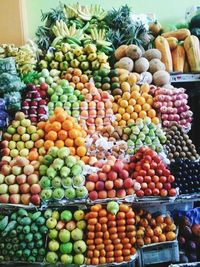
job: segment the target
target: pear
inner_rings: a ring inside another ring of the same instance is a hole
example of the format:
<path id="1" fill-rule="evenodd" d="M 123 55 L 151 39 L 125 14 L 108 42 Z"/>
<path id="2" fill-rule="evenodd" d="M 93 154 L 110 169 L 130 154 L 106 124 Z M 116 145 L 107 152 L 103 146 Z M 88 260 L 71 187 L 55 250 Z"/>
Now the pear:
<path id="1" fill-rule="evenodd" d="M 55 146 L 51 147 L 50 147 L 48 151 L 48 154 L 52 156 L 54 158 L 56 158 L 58 155 L 59 148 Z"/>
<path id="2" fill-rule="evenodd" d="M 61 177 L 63 178 L 67 178 L 70 173 L 71 169 L 70 171 L 70 168 L 69 168 L 65 166 L 61 168 L 60 173 Z"/>
<path id="3" fill-rule="evenodd" d="M 119 210 L 119 204 L 118 203 L 114 201 L 109 201 L 111 202 L 108 202 L 107 206 L 107 210 L 113 214 L 116 215 Z"/>
<path id="4" fill-rule="evenodd" d="M 56 170 L 52 167 L 50 167 L 48 168 L 46 173 L 49 178 L 52 179 L 57 175 L 57 174 Z"/>
<path id="5" fill-rule="evenodd" d="M 65 160 L 66 165 L 68 166 L 66 167 L 72 168 L 73 166 L 74 165 L 75 165 L 77 161 L 75 157 L 73 156 L 68 156 Z"/>
<path id="6" fill-rule="evenodd" d="M 61 159 L 67 158 L 70 154 L 70 152 L 69 148 L 65 147 L 61 148 L 60 148 L 58 152 L 58 157 Z"/>
<path id="7" fill-rule="evenodd" d="M 64 160 L 60 159 L 61 158 L 56 158 L 53 162 L 53 164 L 52 165 L 55 170 L 60 170 L 64 165 Z"/>
<path id="8" fill-rule="evenodd" d="M 140 131 L 139 127 L 135 126 L 133 126 L 132 128 L 131 126 L 132 133 L 136 134 L 137 136 L 140 132 Z"/>

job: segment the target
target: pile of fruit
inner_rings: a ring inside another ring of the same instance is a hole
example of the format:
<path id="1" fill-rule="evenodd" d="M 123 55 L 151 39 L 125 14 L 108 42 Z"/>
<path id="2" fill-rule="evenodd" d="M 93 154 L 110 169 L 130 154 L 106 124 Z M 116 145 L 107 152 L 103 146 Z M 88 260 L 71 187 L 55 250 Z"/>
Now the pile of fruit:
<path id="1" fill-rule="evenodd" d="M 175 179 L 173 175 L 171 175 L 170 171 L 165 163 L 161 159 L 157 153 L 149 148 L 145 147 L 141 147 L 135 155 L 131 157 L 130 162 L 130 170 L 136 195 L 139 197 L 148 196 L 158 196 L 165 197 L 169 196 L 173 197 L 177 195 L 176 189 L 172 187 L 172 183 L 173 183 Z"/>
<path id="2" fill-rule="evenodd" d="M 200 191 L 200 162 L 187 159 L 176 159 L 175 161 L 171 163 L 170 168 L 171 171 L 176 178 L 174 181 L 174 186 L 179 188 L 179 193 L 182 194 L 190 194 L 199 193 Z"/>
<path id="3" fill-rule="evenodd" d="M 79 90 L 74 90 L 74 88 L 65 80 L 59 80 L 55 85 L 51 85 L 47 92 L 49 97 L 50 97 L 50 100 L 48 104 L 49 116 L 52 116 L 56 107 L 61 107 L 65 110 L 67 111 L 68 115 L 69 115 L 78 119 L 80 115 L 80 104 L 83 99 L 84 101 L 84 98 L 82 94 L 81 94 Z"/>
<path id="4" fill-rule="evenodd" d="M 125 127 L 123 131 L 128 135 L 128 142 L 127 140 L 128 148 L 128 154 L 135 154 L 138 150 L 139 148 L 143 146 L 147 146 L 154 150 L 158 153 L 163 151 L 163 145 L 166 141 L 166 139 L 165 134 L 161 128 L 151 122 L 151 119 L 147 117 L 141 120 L 136 122 L 137 123 L 130 124 L 126 127 Z"/>
<path id="5" fill-rule="evenodd" d="M 32 124 L 35 124 L 40 121 L 46 121 L 48 118 L 47 102 L 48 102 L 47 94 L 48 86 L 46 83 L 41 83 L 40 86 L 36 87 L 35 85 L 31 84 L 27 85 L 27 88 L 24 94 L 24 96 L 22 102 L 22 108 L 21 106 L 22 111 L 25 115 L 25 118 L 30 120 Z"/>
<path id="6" fill-rule="evenodd" d="M 48 229 L 45 224 L 46 220 L 43 213 L 41 211 L 33 212 L 27 212 L 27 210 L 21 208 L 16 211 L 9 214 L 1 214 L 0 227 L 0 231 L 1 235 L 0 244 L 1 251 L 0 252 L 0 261 L 6 262 L 6 261 L 35 263 L 36 262 L 43 262 L 46 254 L 45 244 L 46 236 Z"/>
<path id="7" fill-rule="evenodd" d="M 41 176 L 39 183 L 42 189 L 40 197 L 42 201 L 57 200 L 67 199 L 71 201 L 75 199 L 79 199 L 86 198 L 88 192 L 85 186 L 84 187 L 85 182 L 85 178 L 83 174 L 84 162 L 78 159 L 74 156 L 70 155 L 70 150 L 66 147 L 59 148 L 55 146 L 49 148 L 48 153 L 44 157 L 39 168 L 40 178 Z"/>
<path id="8" fill-rule="evenodd" d="M 134 192 L 133 185 L 133 180 L 129 174 L 129 164 L 124 164 L 122 160 L 117 159 L 113 156 L 108 156 L 107 162 L 103 163 L 99 161 L 93 166 L 100 168 L 99 172 L 92 173 L 87 176 L 86 183 L 86 187 L 89 193 L 89 199 L 93 201 L 98 199 L 115 198 L 124 198 L 128 195 L 133 195 L 135 191 Z"/>
<path id="9" fill-rule="evenodd" d="M 48 264 L 55 264 L 59 262 L 64 265 L 71 264 L 82 265 L 85 261 L 85 257 L 84 255 L 87 249 L 86 244 L 84 240 L 84 231 L 86 227 L 85 214 L 83 210 L 77 210 L 73 211 L 65 209 L 61 212 L 56 210 L 53 211 L 48 209 L 45 213 L 47 219 L 46 221 L 46 225 L 48 229 L 48 251 L 45 259 Z"/>
<path id="10" fill-rule="evenodd" d="M 135 214 L 132 209 L 132 208 L 125 204 L 121 204 L 119 205 L 115 202 L 109 202 L 106 209 L 99 204 L 94 205 L 90 208 L 90 212 L 86 214 L 85 218 L 87 222 L 87 230 L 86 243 L 88 247 L 87 254 L 86 264 L 90 265 L 94 265 L 110 263 L 117 262 L 130 261 L 132 255 L 136 254 L 136 250 L 133 246 L 135 243 L 135 228 L 134 224 L 135 220 Z"/>

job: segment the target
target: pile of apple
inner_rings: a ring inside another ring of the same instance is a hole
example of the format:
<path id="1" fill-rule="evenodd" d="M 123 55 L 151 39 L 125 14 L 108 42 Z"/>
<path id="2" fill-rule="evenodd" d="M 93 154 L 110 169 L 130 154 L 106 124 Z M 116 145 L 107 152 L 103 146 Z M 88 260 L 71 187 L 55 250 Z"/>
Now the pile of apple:
<path id="1" fill-rule="evenodd" d="M 81 265 L 85 262 L 85 258 L 84 254 L 87 248 L 85 241 L 83 241 L 84 235 L 84 231 L 86 227 L 86 223 L 84 219 L 85 218 L 85 214 L 83 210 L 77 210 L 73 212 L 66 209 L 62 211 L 52 211 L 48 209 L 44 214 L 48 217 L 45 225 L 49 228 L 48 235 L 48 251 L 46 255 L 46 262 L 49 264 L 55 264 L 59 262 L 64 265 L 72 264 Z"/>
<path id="2" fill-rule="evenodd" d="M 48 116 L 47 105 L 48 100 L 47 95 L 48 86 L 46 83 L 42 83 L 37 87 L 33 84 L 28 84 L 27 87 L 27 91 L 25 91 L 22 103 L 22 111 L 25 115 L 25 118 L 30 119 L 31 123 L 34 124 L 42 120 L 47 120 Z"/>
<path id="3" fill-rule="evenodd" d="M 159 196 L 166 197 L 168 196 L 173 197 L 177 194 L 176 190 L 171 186 L 175 179 L 173 175 L 171 175 L 170 171 L 167 166 L 156 152 L 147 147 L 141 147 L 135 155 L 131 157 L 130 162 L 130 169 L 131 177 L 133 180 L 134 188 L 135 192 L 138 197 L 149 196 Z"/>
<path id="4" fill-rule="evenodd" d="M 40 160 L 39 155 L 41 155 L 42 156 L 45 152 L 42 146 L 44 142 L 42 138 L 44 137 L 44 132 L 42 129 L 38 129 L 36 126 L 32 125 L 31 121 L 29 119 L 25 119 L 25 114 L 22 112 L 18 112 L 15 114 L 15 118 L 3 134 L 3 140 L 0 145 L 1 150 L 0 151 L 1 156 L 8 156 L 10 161 L 12 157 L 13 158 L 18 157 L 16 156 L 26 157 L 30 160 Z"/>
<path id="5" fill-rule="evenodd" d="M 134 178 L 131 178 L 129 174 L 129 164 L 125 164 L 122 160 L 117 159 L 113 156 L 108 156 L 107 160 L 105 163 L 98 161 L 94 166 L 101 169 L 98 172 L 92 173 L 87 176 L 86 183 L 86 187 L 89 193 L 90 200 L 94 201 L 98 199 L 115 198 L 123 198 L 129 195 L 133 195 L 135 191 L 134 192 L 133 186 L 134 182 Z"/>
<path id="6" fill-rule="evenodd" d="M 188 96 L 185 92 L 185 88 L 172 88 L 174 89 L 161 88 L 152 86 L 151 91 L 151 92 L 154 96 L 153 106 L 155 107 L 160 114 L 163 126 L 167 127 L 171 126 L 174 122 L 176 122 L 184 128 L 188 129 L 191 125 L 192 117 L 192 112 L 187 104 L 188 104 L 188 99 L 187 101 Z"/>
<path id="7" fill-rule="evenodd" d="M 151 213 L 141 209 L 135 211 L 136 229 L 135 237 L 136 239 L 136 243 L 138 247 L 142 247 L 145 245 L 149 245 L 149 244 L 162 242 L 171 241 L 175 240 L 176 236 L 176 224 L 175 226 L 173 219 L 169 216 L 171 215 L 152 215 Z"/>
<path id="8" fill-rule="evenodd" d="M 13 159 L 9 157 L 4 157 L 0 163 L 0 203 L 6 203 L 19 204 L 21 203 L 25 205 L 29 205 L 31 203 L 38 206 L 40 203 L 40 196 L 39 196 L 41 189 L 40 185 L 38 184 L 39 178 L 38 170 L 39 166 L 39 162 L 35 161 L 30 162 L 27 158 L 18 156 Z"/>
<path id="9" fill-rule="evenodd" d="M 163 145 L 166 141 L 166 139 L 165 134 L 161 128 L 151 122 L 151 119 L 147 117 L 135 123 L 130 124 L 125 128 L 123 129 L 124 133 L 128 134 L 129 138 L 127 142 L 128 146 L 127 154 L 135 154 L 138 150 L 140 148 L 143 146 L 147 146 L 154 150 L 158 153 L 163 151 Z"/>
<path id="10" fill-rule="evenodd" d="M 80 107 L 81 112 L 80 115 L 80 125 L 81 125 L 86 129 L 89 134 L 93 134 L 96 131 L 101 131 L 105 125 L 110 125 L 113 119 L 114 119 L 113 114 L 112 106 L 113 98 L 109 93 L 96 88 L 93 83 L 88 83 L 87 86 L 82 92 L 84 96 L 85 100 L 81 102 Z"/>
<path id="11" fill-rule="evenodd" d="M 86 214 L 85 218 L 87 221 L 87 232 L 86 243 L 88 247 L 86 264 L 90 265 L 107 264 L 116 262 L 119 263 L 124 261 L 126 262 L 130 261 L 132 255 L 136 254 L 136 249 L 132 246 L 136 243 L 135 232 L 135 214 L 132 209 L 132 208 L 125 204 L 118 205 L 118 203 L 112 201 L 108 203 L 107 208 L 99 204 L 90 207 L 90 211 Z"/>
<path id="12" fill-rule="evenodd" d="M 66 199 L 72 201 L 75 199 L 82 199 L 87 196 L 88 192 L 85 186 L 84 187 L 85 182 L 85 178 L 83 172 L 84 162 L 76 159 L 76 157 L 70 155 L 70 150 L 66 147 L 60 148 L 60 149 L 54 146 L 49 149 L 48 153 L 44 157 L 42 163 L 39 168 L 39 172 L 41 177 L 39 183 L 42 189 L 40 197 L 41 196 L 41 201 L 58 200 Z"/>
<path id="13" fill-rule="evenodd" d="M 44 83 L 48 84 L 48 88 L 50 88 L 52 86 L 54 87 L 60 79 L 59 74 L 60 76 L 60 71 L 56 69 L 51 69 L 51 71 L 47 70 L 49 69 L 43 68 L 41 72 L 38 73 L 37 77 L 34 81 L 34 82 L 36 85 L 40 85 L 40 84 Z"/>
<path id="14" fill-rule="evenodd" d="M 80 114 L 80 103 L 85 99 L 79 90 L 75 90 L 74 87 L 70 86 L 68 81 L 66 80 L 59 80 L 58 82 L 54 84 L 50 87 L 49 88 L 47 92 L 50 99 L 49 104 L 48 102 L 49 115 L 52 115 L 55 108 L 56 107 L 63 107 L 71 117 L 79 118 Z"/>
<path id="15" fill-rule="evenodd" d="M 3 217 L 0 222 L 1 229 L 0 250 L 0 261 L 15 262 L 28 262 L 29 264 L 39 262 L 43 263 L 46 253 L 45 244 L 46 236 L 48 229 L 45 225 L 46 220 L 43 213 L 40 211 L 31 211 L 27 212 L 27 210 L 21 208 L 9 214 L 7 212 Z"/>

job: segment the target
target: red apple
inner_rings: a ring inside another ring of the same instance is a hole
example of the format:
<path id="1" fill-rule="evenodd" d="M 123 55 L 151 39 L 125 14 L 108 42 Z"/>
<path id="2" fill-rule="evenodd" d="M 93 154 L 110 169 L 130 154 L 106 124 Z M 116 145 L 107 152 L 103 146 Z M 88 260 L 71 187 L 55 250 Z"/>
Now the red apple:
<path id="1" fill-rule="evenodd" d="M 30 192 L 30 185 L 27 183 L 23 183 L 25 184 L 21 184 L 19 187 L 21 193 L 26 194 Z"/>
<path id="2" fill-rule="evenodd" d="M 112 189 L 110 191 L 109 189 L 107 193 L 108 197 L 109 198 L 115 198 L 116 196 L 116 190 Z"/>
<path id="3" fill-rule="evenodd" d="M 133 195 L 135 192 L 134 188 L 130 188 L 126 189 L 127 196 L 128 195 Z"/>
<path id="4" fill-rule="evenodd" d="M 107 192 L 104 190 L 98 192 L 98 197 L 99 199 L 103 199 L 107 198 Z"/>
<path id="5" fill-rule="evenodd" d="M 148 188 L 148 186 L 146 182 L 143 182 L 141 185 L 141 187 L 143 190 L 147 188 Z"/>
<path id="6" fill-rule="evenodd" d="M 5 193 L 7 194 L 4 194 L 0 195 L 0 203 L 8 203 L 9 201 L 9 194 Z"/>
<path id="7" fill-rule="evenodd" d="M 38 175 L 34 173 L 35 174 L 30 174 L 27 178 L 27 183 L 30 185 L 37 184 L 39 180 L 38 177 Z"/>
<path id="8" fill-rule="evenodd" d="M 1 169 L 1 173 L 5 176 L 9 175 L 11 172 L 11 166 L 6 164 L 2 166 Z"/>
<path id="9" fill-rule="evenodd" d="M 168 191 L 169 193 L 169 195 L 173 197 L 174 196 L 176 196 L 177 192 L 176 193 L 176 189 L 172 188 Z"/>
<path id="10" fill-rule="evenodd" d="M 136 164 L 133 162 L 132 161 L 129 165 L 129 168 L 132 172 L 135 168 Z"/>
<path id="11" fill-rule="evenodd" d="M 145 155 L 144 158 L 145 162 L 151 162 L 152 160 L 151 156 L 149 155 Z"/>
<path id="12" fill-rule="evenodd" d="M 30 199 L 30 202 L 35 205 L 38 206 L 40 203 L 40 196 L 37 194 L 33 194 Z"/>
<path id="13" fill-rule="evenodd" d="M 25 205 L 29 205 L 31 196 L 28 192 L 27 194 L 22 194 L 21 197 L 21 202 Z"/>
<path id="14" fill-rule="evenodd" d="M 147 171 L 149 171 L 150 167 L 151 168 L 149 163 L 144 163 L 143 165 L 143 169 Z"/>
<path id="15" fill-rule="evenodd" d="M 127 170 L 123 170 L 119 172 L 119 174 L 120 178 L 124 179 L 124 180 L 128 178 L 129 178 L 129 172 Z"/>
<path id="16" fill-rule="evenodd" d="M 171 188 L 171 183 L 164 183 L 163 187 L 165 187 L 163 188 L 169 191 Z"/>
<path id="17" fill-rule="evenodd" d="M 148 186 L 151 190 L 155 189 L 155 183 L 154 182 L 150 182 L 148 185 Z"/>
<path id="18" fill-rule="evenodd" d="M 156 172 L 157 175 L 161 176 L 163 174 L 163 170 L 161 169 L 157 169 Z"/>
<path id="19" fill-rule="evenodd" d="M 159 182 L 156 183 L 156 189 L 157 187 L 160 191 L 163 187 L 163 184 Z"/>
<path id="20" fill-rule="evenodd" d="M 152 181 L 151 176 L 146 176 L 145 175 L 144 180 L 147 184 L 151 182 Z"/>
<path id="21" fill-rule="evenodd" d="M 159 182 L 159 176 L 155 175 L 152 177 L 152 181 L 155 183 Z"/>
<path id="22" fill-rule="evenodd" d="M 141 176 L 137 176 L 136 179 L 137 182 L 141 184 L 144 182 L 144 178 Z"/>
<path id="23" fill-rule="evenodd" d="M 90 181 L 87 181 L 86 183 L 86 187 L 89 192 L 94 190 L 95 188 L 95 183 Z"/>
<path id="24" fill-rule="evenodd" d="M 158 188 L 154 188 L 152 192 L 154 196 L 158 196 L 160 194 L 160 190 Z"/>
<path id="25" fill-rule="evenodd" d="M 112 171 L 121 172 L 122 171 L 124 167 L 124 163 L 120 160 L 116 160 L 116 161 L 112 168 L 114 170 Z"/>
<path id="26" fill-rule="evenodd" d="M 154 161 L 153 160 L 150 164 L 151 169 L 155 169 L 154 170 L 157 168 L 157 163 Z"/>
<path id="27" fill-rule="evenodd" d="M 150 188 L 146 188 L 144 192 L 146 196 L 151 196 L 152 194 L 152 190 Z"/>
<path id="28" fill-rule="evenodd" d="M 142 190 L 138 190 L 137 192 L 136 190 L 136 195 L 139 197 L 143 197 L 144 195 L 144 191 Z"/>
<path id="29" fill-rule="evenodd" d="M 155 170 L 153 169 L 151 169 L 148 171 L 148 175 L 152 177 L 155 175 Z"/>
<path id="30" fill-rule="evenodd" d="M 15 204 L 19 204 L 20 202 L 20 194 L 16 194 L 18 193 L 14 194 L 11 194 L 9 199 L 10 203 Z"/>
<path id="31" fill-rule="evenodd" d="M 175 181 L 175 177 L 173 175 L 169 175 L 167 178 L 167 180 L 168 182 L 173 183 Z"/>
<path id="32" fill-rule="evenodd" d="M 117 197 L 122 198 L 124 198 L 126 195 L 126 191 L 123 189 L 119 189 L 121 190 L 117 190 Z"/>
<path id="33" fill-rule="evenodd" d="M 164 169 L 163 171 L 163 175 L 167 177 L 170 175 L 170 171 L 168 169 Z"/>
<path id="34" fill-rule="evenodd" d="M 105 188 L 106 190 L 110 190 L 113 189 L 114 185 L 113 181 L 105 181 Z M 116 179 L 115 181 L 117 181 Z"/>
<path id="35" fill-rule="evenodd" d="M 89 198 L 94 201 L 94 200 L 98 199 L 98 193 L 95 191 L 91 191 L 89 194 Z"/>
<path id="36" fill-rule="evenodd" d="M 9 156 L 10 152 L 10 149 L 8 148 L 5 148 L 1 149 L 1 155 L 4 156 Z"/>
<path id="37" fill-rule="evenodd" d="M 159 181 L 164 184 L 164 182 L 165 184 L 167 180 L 166 176 L 163 175 L 159 177 Z"/>
<path id="38" fill-rule="evenodd" d="M 147 172 L 144 170 L 140 170 L 138 175 L 143 177 L 147 175 Z"/>
<path id="39" fill-rule="evenodd" d="M 111 170 L 111 166 L 107 164 L 105 164 L 104 166 L 103 164 L 102 171 L 102 172 L 107 173 Z"/>
<path id="40" fill-rule="evenodd" d="M 31 193 L 34 194 L 39 194 L 41 192 L 41 188 L 39 184 L 32 184 L 30 188 Z"/>
<path id="41" fill-rule="evenodd" d="M 104 182 L 102 181 L 97 181 L 97 182 L 95 186 L 96 190 L 100 191 L 104 189 Z"/>
<path id="42" fill-rule="evenodd" d="M 0 148 L 7 148 L 9 143 L 7 140 L 4 140 L 0 142 Z"/>
<path id="43" fill-rule="evenodd" d="M 109 180 L 113 181 L 117 179 L 117 172 L 111 171 L 107 174 Z"/>
<path id="44" fill-rule="evenodd" d="M 130 178 L 128 178 L 124 180 L 124 188 L 129 189 L 127 188 L 132 188 L 133 186 L 133 180 Z"/>
<path id="45" fill-rule="evenodd" d="M 166 189 L 162 189 L 160 190 L 160 194 L 162 197 L 166 197 L 168 195 L 168 191 Z"/>
<path id="46" fill-rule="evenodd" d="M 44 82 L 43 81 L 40 85 L 40 89 L 46 91 L 48 90 L 48 85 Z"/>
<path id="47" fill-rule="evenodd" d="M 114 184 L 115 188 L 120 189 L 123 187 L 124 180 L 120 178 L 117 178 L 114 182 Z"/>
<path id="48" fill-rule="evenodd" d="M 91 173 L 93 174 L 89 174 L 87 178 L 88 181 L 97 182 L 99 178 L 97 173 Z"/>
<path id="49" fill-rule="evenodd" d="M 18 175 L 16 178 L 16 182 L 19 184 L 23 184 L 26 183 L 26 175 L 24 174 L 20 174 L 22 175 Z"/>
<path id="50" fill-rule="evenodd" d="M 98 172 L 98 180 L 102 181 L 106 181 L 107 179 L 107 174 L 103 172 Z"/>

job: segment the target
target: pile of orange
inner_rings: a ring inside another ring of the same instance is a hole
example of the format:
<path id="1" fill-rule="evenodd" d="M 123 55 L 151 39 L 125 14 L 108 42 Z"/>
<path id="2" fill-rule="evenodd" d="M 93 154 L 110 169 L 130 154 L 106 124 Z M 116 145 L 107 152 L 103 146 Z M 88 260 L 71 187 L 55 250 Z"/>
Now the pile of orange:
<path id="1" fill-rule="evenodd" d="M 110 263 L 116 262 L 119 263 L 125 261 L 129 261 L 132 255 L 136 254 L 136 250 L 133 246 L 136 241 L 135 218 L 135 214 L 132 210 L 132 208 L 125 204 L 120 204 L 119 211 L 116 215 L 114 215 L 106 210 L 101 204 L 97 204 L 90 207 L 90 212 L 86 214 L 85 218 L 87 221 L 87 232 L 86 243 L 88 247 L 87 254 L 86 264 L 90 265 L 94 265 Z"/>
<path id="2" fill-rule="evenodd" d="M 127 91 L 122 94 L 122 96 L 118 96 L 120 95 L 114 97 L 113 110 L 116 119 L 113 123 L 113 126 L 121 126 L 123 127 L 130 123 L 133 123 L 141 119 L 143 119 L 147 117 L 151 118 L 151 120 L 154 124 L 158 124 L 159 120 L 157 116 L 156 115 L 156 111 L 152 108 L 153 102 L 153 98 L 149 93 L 150 88 L 148 84 L 144 84 L 140 86 L 138 85 L 134 85 L 131 87 L 131 91 Z"/>
<path id="3" fill-rule="evenodd" d="M 83 74 L 81 69 L 77 68 L 75 68 L 69 67 L 66 72 L 62 77 L 62 79 L 65 79 L 69 81 L 69 85 L 76 89 L 81 91 L 85 88 L 85 84 L 89 82 L 89 77 L 85 74 Z"/>
<path id="4" fill-rule="evenodd" d="M 82 159 L 85 163 L 90 159 L 86 155 L 85 138 L 87 134 L 76 121 L 73 117 L 69 116 L 64 109 L 60 107 L 56 107 L 52 116 L 45 122 L 42 121 L 38 123 L 38 128 L 43 129 L 45 134 L 44 138 L 45 140 L 43 146 L 47 152 L 50 147 L 55 146 L 61 148 L 65 146 L 69 148 L 71 155 L 75 155 L 78 159 Z"/>

